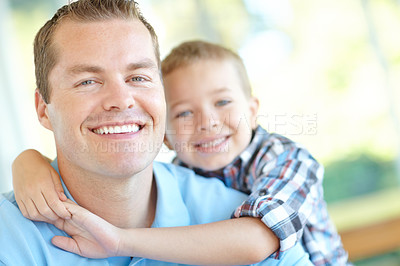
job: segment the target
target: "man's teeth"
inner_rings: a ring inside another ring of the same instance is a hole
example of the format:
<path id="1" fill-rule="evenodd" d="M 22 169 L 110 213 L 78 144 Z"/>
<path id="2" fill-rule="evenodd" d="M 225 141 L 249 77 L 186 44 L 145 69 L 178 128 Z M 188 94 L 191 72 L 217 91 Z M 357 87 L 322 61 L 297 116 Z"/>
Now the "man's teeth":
<path id="1" fill-rule="evenodd" d="M 94 133 L 102 135 L 103 134 L 109 134 L 128 133 L 133 133 L 139 131 L 139 126 L 135 124 L 130 124 L 132 125 L 114 126 L 106 126 L 93 130 Z"/>
<path id="2" fill-rule="evenodd" d="M 225 141 L 226 138 L 224 137 L 222 138 L 220 138 L 210 142 L 199 144 L 198 146 L 203 148 L 207 148 L 216 146 L 220 144 Z"/>

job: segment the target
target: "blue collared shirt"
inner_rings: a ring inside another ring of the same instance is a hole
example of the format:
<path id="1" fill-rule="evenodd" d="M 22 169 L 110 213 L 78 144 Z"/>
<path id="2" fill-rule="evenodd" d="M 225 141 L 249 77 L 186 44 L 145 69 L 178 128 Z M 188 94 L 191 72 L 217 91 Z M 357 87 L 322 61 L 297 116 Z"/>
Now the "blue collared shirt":
<path id="1" fill-rule="evenodd" d="M 240 192 L 225 187 L 223 183 L 216 179 L 206 179 L 195 175 L 191 170 L 163 163 L 154 162 L 153 168 L 157 189 L 157 202 L 155 219 L 152 227 L 163 227 L 191 225 L 211 222 L 228 219 L 233 210 L 245 200 L 247 196 Z M 0 265 L 113 265 L 176 265 L 176 264 L 141 258 L 115 257 L 104 259 L 89 259 L 60 249 L 51 244 L 51 239 L 56 235 L 68 235 L 49 223 L 31 221 L 23 217 L 16 203 L 13 192 L 0 195 Z M 278 265 L 282 263 L 289 265 L 301 262 L 305 265 L 309 264 L 308 256 L 300 245 L 293 247 L 293 252 L 288 252 L 286 257 L 279 260 L 268 260 L 268 265 Z M 63 183 L 65 192 L 68 198 L 73 199 Z M 58 171 L 57 164 L 53 162 L 53 166 Z"/>

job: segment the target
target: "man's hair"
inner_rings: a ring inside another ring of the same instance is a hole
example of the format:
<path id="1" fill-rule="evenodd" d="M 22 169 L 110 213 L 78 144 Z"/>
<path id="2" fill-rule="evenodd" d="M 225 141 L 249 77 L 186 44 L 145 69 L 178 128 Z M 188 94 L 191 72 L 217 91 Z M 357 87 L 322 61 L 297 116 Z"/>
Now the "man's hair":
<path id="1" fill-rule="evenodd" d="M 40 29 L 35 38 L 34 43 L 34 57 L 36 81 L 36 85 L 45 102 L 49 103 L 51 93 L 48 80 L 48 75 L 57 63 L 57 50 L 53 42 L 55 31 L 62 21 L 67 18 L 77 22 L 88 22 L 103 21 L 111 19 L 137 19 L 142 22 L 149 32 L 151 36 L 154 50 L 158 65 L 160 68 L 160 56 L 158 38 L 153 28 L 146 20 L 143 16 L 136 2 L 131 0 L 81 0 L 67 4 L 60 8 L 50 20 Z"/>
<path id="2" fill-rule="evenodd" d="M 161 69 L 163 76 L 165 76 L 177 69 L 181 67 L 185 67 L 189 65 L 197 62 L 200 60 L 225 60 L 231 62 L 237 71 L 243 89 L 246 97 L 251 97 L 252 94 L 250 82 L 243 62 L 239 55 L 231 50 L 217 44 L 198 40 L 184 42 L 172 49 L 168 56 L 161 62 Z"/>

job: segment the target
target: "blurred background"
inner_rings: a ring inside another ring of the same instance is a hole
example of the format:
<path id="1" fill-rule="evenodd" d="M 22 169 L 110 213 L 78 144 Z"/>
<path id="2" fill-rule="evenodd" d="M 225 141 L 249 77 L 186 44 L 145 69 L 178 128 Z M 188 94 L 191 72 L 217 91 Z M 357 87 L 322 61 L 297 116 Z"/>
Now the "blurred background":
<path id="1" fill-rule="evenodd" d="M 386 237 L 383 231 L 378 231 L 378 235 L 389 247 L 378 252 L 376 247 L 371 251 L 363 250 L 349 252 L 356 265 L 400 265 L 400 222 L 400 173 L 400 0 L 339 0 L 335 1 L 321 0 L 168 0 L 138 0 L 139 4 L 145 16 L 154 27 L 159 36 L 162 57 L 183 40 L 201 39 L 222 44 L 238 52 L 246 64 L 255 94 L 260 100 L 259 123 L 271 132 L 277 132 L 305 145 L 325 167 L 324 192 L 331 214 L 344 240 L 359 229 L 365 229 L 361 234 L 388 227 L 387 222 L 395 221 L 390 237 Z M 28 148 L 34 148 L 51 158 L 56 156 L 52 134 L 40 126 L 37 120 L 34 105 L 34 93 L 35 87 L 32 44 L 37 31 L 66 0 L 0 0 L 0 94 L 1 122 L 4 128 L 0 132 L 0 192 L 11 190 L 11 163 L 20 152 Z M 174 155 L 164 148 L 157 159 L 167 161 Z"/>

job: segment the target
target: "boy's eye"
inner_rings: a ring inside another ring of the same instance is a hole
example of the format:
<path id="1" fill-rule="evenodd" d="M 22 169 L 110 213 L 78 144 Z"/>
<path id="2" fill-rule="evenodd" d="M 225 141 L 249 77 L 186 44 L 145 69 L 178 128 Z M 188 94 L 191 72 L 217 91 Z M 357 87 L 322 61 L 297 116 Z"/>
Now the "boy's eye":
<path id="1" fill-rule="evenodd" d="M 191 115 L 193 113 L 190 111 L 186 111 L 178 113 L 176 117 L 178 118 L 181 117 L 187 117 Z"/>
<path id="2" fill-rule="evenodd" d="M 145 81 L 145 78 L 144 78 L 140 76 L 134 76 L 136 77 L 132 77 L 131 80 L 136 82 L 140 82 Z"/>
<path id="3" fill-rule="evenodd" d="M 216 106 L 223 106 L 228 104 L 232 101 L 226 100 L 220 100 L 216 102 Z"/>
<path id="4" fill-rule="evenodd" d="M 85 86 L 87 85 L 90 85 L 95 83 L 95 81 L 91 80 L 87 80 L 82 82 L 79 84 Z"/>

